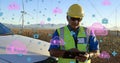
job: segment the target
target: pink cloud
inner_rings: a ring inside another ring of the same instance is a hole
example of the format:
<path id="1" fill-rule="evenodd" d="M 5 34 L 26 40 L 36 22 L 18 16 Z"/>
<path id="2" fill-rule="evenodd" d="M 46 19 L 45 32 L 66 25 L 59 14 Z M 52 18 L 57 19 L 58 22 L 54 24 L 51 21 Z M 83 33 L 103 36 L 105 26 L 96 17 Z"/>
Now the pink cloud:
<path id="1" fill-rule="evenodd" d="M 95 23 L 93 23 L 92 26 L 88 27 L 86 31 L 88 35 L 92 34 L 93 35 L 102 36 L 106 36 L 108 33 L 107 29 L 101 24 L 97 22 Z"/>
<path id="2" fill-rule="evenodd" d="M 45 23 L 45 21 L 40 21 L 40 25 L 44 25 Z"/>
<path id="3" fill-rule="evenodd" d="M 62 13 L 62 10 L 60 8 L 56 7 L 53 11 L 54 14 L 58 14 Z"/>
<path id="4" fill-rule="evenodd" d="M 25 46 L 26 45 L 21 42 L 22 41 L 15 40 L 13 42 L 6 47 L 6 53 L 11 54 L 27 54 L 27 47 Z"/>
<path id="5" fill-rule="evenodd" d="M 110 54 L 105 51 L 102 51 L 99 56 L 99 58 L 109 59 L 110 58 Z"/>
<path id="6" fill-rule="evenodd" d="M 64 45 L 65 44 L 63 39 L 57 36 L 54 37 L 54 38 L 50 40 L 50 43 L 53 45 Z"/>
<path id="7" fill-rule="evenodd" d="M 105 0 L 101 3 L 105 6 L 111 5 L 111 2 L 109 0 Z"/>
<path id="8" fill-rule="evenodd" d="M 20 7 L 17 3 L 13 2 L 9 4 L 8 7 L 9 10 L 19 10 L 20 8 Z"/>

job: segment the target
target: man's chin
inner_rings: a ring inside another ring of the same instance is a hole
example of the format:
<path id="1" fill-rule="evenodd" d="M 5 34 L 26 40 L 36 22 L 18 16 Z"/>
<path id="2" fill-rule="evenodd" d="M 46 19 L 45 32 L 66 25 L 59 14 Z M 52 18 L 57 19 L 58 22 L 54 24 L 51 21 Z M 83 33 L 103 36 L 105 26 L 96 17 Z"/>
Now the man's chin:
<path id="1" fill-rule="evenodd" d="M 80 26 L 74 26 L 74 29 L 78 28 Z"/>

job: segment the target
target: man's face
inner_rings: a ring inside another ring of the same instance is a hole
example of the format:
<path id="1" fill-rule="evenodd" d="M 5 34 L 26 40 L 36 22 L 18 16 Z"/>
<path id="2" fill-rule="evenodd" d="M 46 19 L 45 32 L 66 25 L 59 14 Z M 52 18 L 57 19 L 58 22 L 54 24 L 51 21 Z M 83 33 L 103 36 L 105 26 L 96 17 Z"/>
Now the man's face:
<path id="1" fill-rule="evenodd" d="M 67 19 L 70 26 L 75 29 L 79 27 L 79 23 L 81 22 L 82 18 L 76 18 L 68 16 L 67 15 Z"/>

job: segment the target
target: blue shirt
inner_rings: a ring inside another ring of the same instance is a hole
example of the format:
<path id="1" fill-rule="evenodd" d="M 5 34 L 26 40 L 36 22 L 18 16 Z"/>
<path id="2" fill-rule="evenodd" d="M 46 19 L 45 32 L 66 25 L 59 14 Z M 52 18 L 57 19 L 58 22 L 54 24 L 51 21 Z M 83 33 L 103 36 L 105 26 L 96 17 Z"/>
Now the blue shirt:
<path id="1" fill-rule="evenodd" d="M 98 41 L 95 36 L 91 35 L 89 37 L 89 51 L 98 50 L 99 50 L 99 45 Z M 69 30 L 74 32 L 73 37 L 76 43 L 77 42 L 76 39 L 77 41 L 77 37 L 79 30 L 79 26 L 76 31 L 73 31 L 73 30 L 69 25 L 67 26 Z M 54 49 L 60 49 L 60 45 L 55 45 L 51 44 L 49 48 L 49 50 Z M 56 30 L 53 35 L 52 38 L 52 39 L 57 36 L 59 36 L 58 32 L 56 31 L 58 30 Z M 77 48 L 77 47 L 76 46 L 76 48 Z"/>

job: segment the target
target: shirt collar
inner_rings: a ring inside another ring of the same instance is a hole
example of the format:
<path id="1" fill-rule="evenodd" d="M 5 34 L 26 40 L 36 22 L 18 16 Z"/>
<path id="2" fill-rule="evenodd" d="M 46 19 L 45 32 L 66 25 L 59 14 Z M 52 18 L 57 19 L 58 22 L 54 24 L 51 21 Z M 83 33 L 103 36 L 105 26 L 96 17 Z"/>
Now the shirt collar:
<path id="1" fill-rule="evenodd" d="M 80 27 L 78 27 L 76 31 L 74 31 L 70 25 L 67 25 L 67 26 L 70 31 L 78 32 Z"/>

